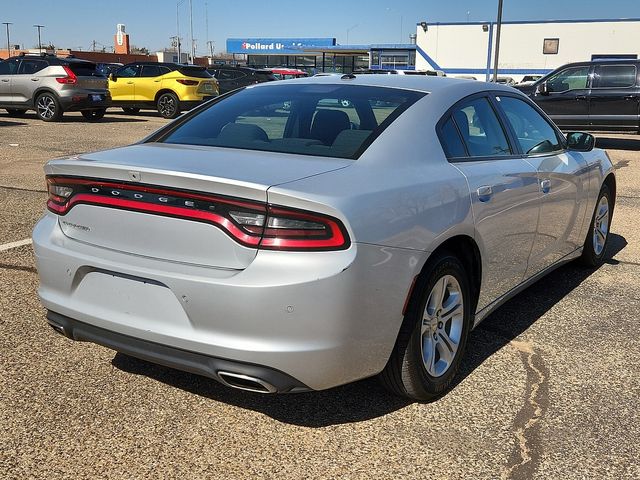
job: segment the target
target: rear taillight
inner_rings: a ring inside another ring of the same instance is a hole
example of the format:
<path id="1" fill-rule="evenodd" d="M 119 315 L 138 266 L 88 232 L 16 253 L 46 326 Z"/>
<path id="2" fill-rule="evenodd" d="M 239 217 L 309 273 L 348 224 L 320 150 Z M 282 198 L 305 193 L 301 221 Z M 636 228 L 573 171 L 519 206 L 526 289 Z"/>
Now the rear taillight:
<path id="1" fill-rule="evenodd" d="M 64 65 L 62 67 L 67 75 L 68 76 L 62 77 L 58 77 L 57 76 L 56 81 L 61 84 L 76 84 L 77 82 L 77 77 L 73 71 L 68 67 L 68 66 Z"/>
<path id="2" fill-rule="evenodd" d="M 350 241 L 346 230 L 340 221 L 332 217 L 312 212 L 228 197 L 147 186 L 89 179 L 62 177 L 47 177 L 49 197 L 47 206 L 50 211 L 59 215 L 66 215 L 75 205 L 84 204 L 128 210 L 207 223 L 219 228 L 240 244 L 255 248 L 278 250 L 339 250 L 349 248 Z"/>
<path id="3" fill-rule="evenodd" d="M 182 79 L 176 79 L 177 82 L 183 85 L 191 86 L 195 86 L 199 84 L 199 81 L 194 80 Z"/>

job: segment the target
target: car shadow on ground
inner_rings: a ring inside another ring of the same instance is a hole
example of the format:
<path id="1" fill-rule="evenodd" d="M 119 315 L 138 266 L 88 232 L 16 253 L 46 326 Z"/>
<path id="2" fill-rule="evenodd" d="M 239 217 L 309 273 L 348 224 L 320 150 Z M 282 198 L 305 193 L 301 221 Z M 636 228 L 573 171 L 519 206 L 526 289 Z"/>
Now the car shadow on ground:
<path id="1" fill-rule="evenodd" d="M 210 379 L 157 365 L 122 354 L 117 352 L 112 361 L 114 367 L 133 374 L 144 375 L 174 387 L 214 400 L 262 413 L 284 423 L 314 428 L 332 425 L 365 421 L 385 415 L 410 405 L 412 401 L 391 394 L 382 388 L 374 377 L 325 391 L 279 395 L 266 395 L 235 390 L 221 385 Z M 455 388 L 487 359 L 525 331 L 550 309 L 596 271 L 572 262 L 556 270 L 506 303 L 488 317 L 470 336 L 466 354 L 449 395 L 455 395 Z M 626 238 L 611 233 L 607 254 L 609 264 L 617 264 L 613 257 L 627 245 Z"/>
<path id="2" fill-rule="evenodd" d="M 612 137 L 596 137 L 596 147 L 604 149 L 621 150 L 640 151 L 640 136 L 637 138 L 632 138 L 626 137 L 622 138 Z"/>
<path id="3" fill-rule="evenodd" d="M 0 127 L 8 126 L 6 127 L 13 126 L 11 127 L 20 126 L 24 126 L 28 124 L 23 122 L 17 121 L 10 121 L 0 120 Z"/>

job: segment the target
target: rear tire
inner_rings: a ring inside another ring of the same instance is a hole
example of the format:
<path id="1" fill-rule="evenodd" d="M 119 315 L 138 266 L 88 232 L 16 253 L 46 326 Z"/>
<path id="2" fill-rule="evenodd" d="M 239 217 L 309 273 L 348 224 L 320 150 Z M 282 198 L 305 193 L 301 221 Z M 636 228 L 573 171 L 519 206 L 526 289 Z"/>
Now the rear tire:
<path id="1" fill-rule="evenodd" d="M 104 117 L 106 109 L 96 109 L 94 110 L 85 110 L 81 111 L 83 117 L 88 121 L 98 121 L 100 120 Z"/>
<path id="2" fill-rule="evenodd" d="M 609 238 L 609 234 L 613 212 L 614 202 L 609 187 L 605 184 L 601 188 L 583 248 L 582 256 L 579 258 L 582 264 L 589 267 L 598 267 L 603 263 Z"/>
<path id="3" fill-rule="evenodd" d="M 471 309 L 472 303 L 470 284 L 467 273 L 461 261 L 453 255 L 445 252 L 431 260 L 415 284 L 410 303 L 389 361 L 379 377 L 383 385 L 393 393 L 421 401 L 433 400 L 444 394 L 449 388 L 457 372 L 464 353 L 469 332 L 471 328 Z"/>
<path id="4" fill-rule="evenodd" d="M 140 108 L 128 107 L 123 107 L 122 109 L 125 114 L 135 115 L 136 114 L 140 112 Z"/>
<path id="5" fill-rule="evenodd" d="M 157 109 L 160 114 L 163 118 L 170 119 L 176 118 L 180 113 L 180 109 L 178 97 L 174 93 L 168 92 L 159 96 L 157 100 Z"/>
<path id="6" fill-rule="evenodd" d="M 9 116 L 14 117 L 21 117 L 25 115 L 26 114 L 26 110 L 16 109 L 6 109 L 7 112 Z"/>
<path id="7" fill-rule="evenodd" d="M 55 95 L 51 93 L 46 92 L 41 94 L 36 98 L 35 105 L 38 118 L 46 122 L 54 122 L 60 120 L 63 114 L 62 109 Z"/>

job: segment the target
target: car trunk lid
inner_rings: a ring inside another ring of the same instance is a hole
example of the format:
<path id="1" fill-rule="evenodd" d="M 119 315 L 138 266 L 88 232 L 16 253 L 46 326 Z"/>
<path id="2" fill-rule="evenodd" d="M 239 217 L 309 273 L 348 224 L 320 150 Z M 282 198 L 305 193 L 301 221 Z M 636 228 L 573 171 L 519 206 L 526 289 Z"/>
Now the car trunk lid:
<path id="1" fill-rule="evenodd" d="M 256 152 L 210 147 L 183 146 L 149 143 L 49 162 L 45 168 L 48 178 L 62 185 L 68 184 L 74 191 L 69 202 L 72 206 L 60 212 L 59 223 L 64 235 L 82 242 L 131 254 L 169 261 L 230 269 L 245 269 L 255 257 L 258 242 L 238 232 L 238 226 L 228 221 L 230 211 L 259 213 L 266 208 L 268 187 L 349 166 L 350 160 L 277 154 L 269 152 Z"/>

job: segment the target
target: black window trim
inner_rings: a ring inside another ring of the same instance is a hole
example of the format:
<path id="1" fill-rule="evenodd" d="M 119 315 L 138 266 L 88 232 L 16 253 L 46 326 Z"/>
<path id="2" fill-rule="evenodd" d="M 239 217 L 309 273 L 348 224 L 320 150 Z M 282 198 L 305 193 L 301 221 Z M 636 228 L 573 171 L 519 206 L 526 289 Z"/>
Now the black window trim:
<path id="1" fill-rule="evenodd" d="M 497 111 L 495 103 L 498 103 L 491 97 L 492 91 L 483 91 L 472 94 L 461 99 L 448 109 L 436 124 L 436 132 L 440 142 L 443 152 L 449 163 L 471 162 L 501 160 L 508 160 L 522 158 L 517 140 L 514 144 L 514 138 L 511 133 L 511 130 L 506 128 L 501 111 Z M 453 114 L 454 111 L 458 109 L 462 105 L 479 98 L 486 98 L 496 117 L 500 126 L 502 129 L 512 154 L 506 155 L 471 156 L 465 143 Z M 455 126 L 463 146 L 467 155 L 466 157 L 447 157 L 445 148 L 444 147 L 442 127 L 450 117 Z"/>
<path id="2" fill-rule="evenodd" d="M 601 90 L 624 89 L 634 89 L 640 84 L 638 81 L 638 66 L 634 63 L 613 63 L 609 64 L 600 64 L 594 65 L 593 74 L 593 80 L 591 88 L 593 90 Z M 608 67 L 611 66 L 630 66 L 634 68 L 634 81 L 632 85 L 624 87 L 607 87 L 593 86 L 600 83 L 600 77 L 597 73 L 597 69 L 601 67 Z"/>
<path id="3" fill-rule="evenodd" d="M 516 149 L 519 154 L 520 158 L 538 158 L 556 155 L 567 152 L 567 143 L 566 138 L 561 131 L 543 110 L 528 97 L 524 94 L 508 92 L 494 91 L 492 94 L 492 100 L 495 104 L 495 108 L 498 110 L 500 119 L 506 126 L 508 130 L 508 134 L 512 141 L 516 145 Z M 541 115 L 543 119 L 550 125 L 555 132 L 561 148 L 552 152 L 548 152 L 528 154 L 521 149 L 517 136 L 500 103 L 495 97 L 511 97 L 523 101 Z"/>

